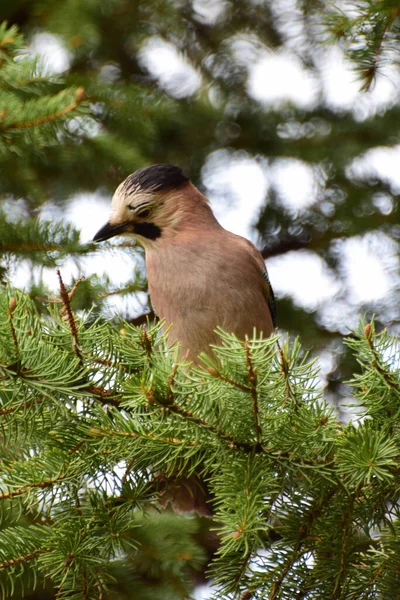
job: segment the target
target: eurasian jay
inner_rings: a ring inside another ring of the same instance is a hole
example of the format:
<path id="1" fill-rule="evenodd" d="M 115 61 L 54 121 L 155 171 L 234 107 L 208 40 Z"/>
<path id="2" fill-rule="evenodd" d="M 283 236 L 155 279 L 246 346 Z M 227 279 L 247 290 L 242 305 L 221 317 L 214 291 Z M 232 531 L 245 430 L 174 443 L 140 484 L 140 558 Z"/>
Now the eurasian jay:
<path id="1" fill-rule="evenodd" d="M 224 229 L 217 221 L 210 207 L 208 199 L 193 185 L 179 167 L 166 164 L 158 164 L 145 168 L 139 169 L 118 186 L 112 200 L 111 220 L 94 235 L 94 242 L 100 242 L 117 235 L 134 235 L 145 251 L 150 296 L 155 313 L 170 327 L 168 343 L 179 341 L 182 354 L 195 363 L 200 352 L 211 353 L 210 344 L 219 344 L 219 338 L 215 330 L 218 326 L 242 339 L 253 336 L 253 328 L 268 337 L 275 328 L 275 308 L 274 297 L 263 258 L 251 242 Z"/>

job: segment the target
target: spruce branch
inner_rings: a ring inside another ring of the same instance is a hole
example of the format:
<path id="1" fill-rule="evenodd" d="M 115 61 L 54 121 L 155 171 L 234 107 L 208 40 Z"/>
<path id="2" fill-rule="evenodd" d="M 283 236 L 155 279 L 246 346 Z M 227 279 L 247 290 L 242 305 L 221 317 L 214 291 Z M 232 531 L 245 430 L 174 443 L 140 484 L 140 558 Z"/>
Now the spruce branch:
<path id="1" fill-rule="evenodd" d="M 17 488 L 8 492 L 4 492 L 0 493 L 0 500 L 7 500 L 14 497 L 22 495 L 32 489 L 43 489 L 52 487 L 60 481 L 64 480 L 68 475 L 63 473 L 59 475 L 43 481 L 37 482 L 28 483 L 19 488 Z"/>
<path id="2" fill-rule="evenodd" d="M 15 413 L 17 411 L 23 410 L 32 406 L 37 405 L 42 403 L 45 399 L 43 396 L 42 398 L 38 398 L 21 403 L 23 404 L 9 406 L 5 408 L 0 409 L 0 416 L 4 416 Z"/>
<path id="3" fill-rule="evenodd" d="M 304 546 L 305 542 L 316 519 L 321 516 L 322 510 L 327 507 L 327 506 L 334 496 L 339 490 L 339 486 L 333 486 L 324 495 L 323 497 L 316 500 L 313 507 L 312 505 L 306 513 L 299 530 L 298 539 L 293 548 L 292 551 L 286 560 L 279 575 L 272 585 L 271 591 L 268 597 L 268 600 L 276 600 L 280 595 L 280 590 L 286 576 L 294 564 L 307 550 Z"/>
<path id="4" fill-rule="evenodd" d="M 42 125 L 59 119 L 77 109 L 80 104 L 86 99 L 85 91 L 83 87 L 79 87 L 75 93 L 75 100 L 68 105 L 52 114 L 45 115 L 36 119 L 19 122 L 10 123 L 10 124 L 2 127 L 3 131 L 25 129 Z"/>
<path id="5" fill-rule="evenodd" d="M 78 332 L 75 320 L 73 313 L 71 309 L 71 302 L 72 292 L 70 296 L 65 286 L 59 269 L 57 269 L 57 274 L 59 279 L 60 289 L 60 295 L 63 303 L 71 333 L 72 337 L 72 347 L 74 352 L 78 358 L 81 367 L 83 370 L 84 366 L 83 356 L 80 349 L 80 345 L 79 341 Z M 79 279 L 76 283 L 74 287 L 73 291 L 75 291 L 77 286 L 82 279 Z"/>
<path id="6" fill-rule="evenodd" d="M 176 403 L 174 393 L 172 388 L 177 366 L 174 369 L 168 379 L 168 394 L 165 400 L 157 394 L 150 388 L 144 386 L 143 389 L 148 399 L 149 404 L 157 403 L 163 408 L 189 421 L 207 429 L 212 432 L 223 441 L 228 443 L 230 448 L 238 448 L 250 450 L 254 448 L 254 444 L 246 444 L 238 441 L 229 433 L 224 431 Z"/>
<path id="7" fill-rule="evenodd" d="M 20 360 L 20 353 L 18 340 L 13 320 L 13 314 L 17 305 L 17 301 L 15 297 L 12 297 L 10 300 L 8 309 L 9 323 L 15 351 L 15 354 L 17 362 Z"/>
<path id="8" fill-rule="evenodd" d="M 97 428 L 90 428 L 89 433 L 92 437 L 101 437 L 106 436 L 110 438 L 116 438 L 120 437 L 124 438 L 145 439 L 163 442 L 169 445 L 200 447 L 202 446 L 194 440 L 190 440 L 184 439 L 160 436 L 155 433 L 153 434 L 148 434 L 143 432 L 125 431 L 110 429 L 104 426 Z"/>
<path id="9" fill-rule="evenodd" d="M 394 390 L 398 393 L 400 393 L 400 386 L 396 380 L 384 367 L 381 362 L 381 359 L 374 345 L 373 336 L 374 332 L 374 328 L 373 323 L 367 323 L 364 329 L 364 334 L 367 341 L 369 347 L 372 353 L 373 357 L 372 365 L 382 378 L 388 387 Z"/>
<path id="10" fill-rule="evenodd" d="M 29 561 L 41 555 L 41 554 L 53 552 L 55 548 L 45 547 L 46 548 L 41 548 L 29 553 L 25 555 L 18 556 L 8 560 L 0 563 L 0 569 L 6 569 L 11 567 L 13 568 L 18 565 Z"/>
<path id="11" fill-rule="evenodd" d="M 285 385 L 285 399 L 283 403 L 284 407 L 290 399 L 292 403 L 295 410 L 297 407 L 297 400 L 294 392 L 292 386 L 289 375 L 290 369 L 289 360 L 285 356 L 283 351 L 278 341 L 277 344 L 280 357 L 280 362 L 281 374 L 284 379 Z"/>
<path id="12" fill-rule="evenodd" d="M 358 494 L 363 486 L 361 484 L 356 491 L 352 494 L 350 496 L 347 508 L 344 512 L 342 522 L 341 524 L 343 533 L 342 536 L 342 541 L 340 551 L 340 556 L 339 571 L 336 583 L 332 593 L 332 600 L 337 597 L 340 597 L 345 579 L 346 571 L 348 567 L 348 560 L 347 551 L 353 526 L 353 521 L 352 521 L 355 502 Z"/>
<path id="13" fill-rule="evenodd" d="M 246 357 L 246 362 L 248 370 L 251 389 L 252 409 L 254 421 L 254 426 L 257 444 L 262 444 L 262 431 L 259 410 L 258 402 L 257 385 L 257 378 L 255 370 L 253 364 L 251 356 L 250 351 L 248 340 L 246 340 L 244 344 L 245 351 Z"/>
<path id="14" fill-rule="evenodd" d="M 207 372 L 213 377 L 217 378 L 242 391 L 249 393 L 253 392 L 252 391 L 250 387 L 242 384 L 222 373 L 213 367 L 208 367 Z"/>

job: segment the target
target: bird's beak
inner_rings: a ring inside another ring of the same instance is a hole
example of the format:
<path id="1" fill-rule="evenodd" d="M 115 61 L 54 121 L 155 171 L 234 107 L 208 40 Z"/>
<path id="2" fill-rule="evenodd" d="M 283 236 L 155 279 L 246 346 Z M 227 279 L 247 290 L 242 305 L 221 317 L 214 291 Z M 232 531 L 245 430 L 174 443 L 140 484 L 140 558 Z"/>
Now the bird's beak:
<path id="1" fill-rule="evenodd" d="M 114 225 L 108 222 L 96 233 L 93 239 L 94 242 L 101 242 L 111 238 L 122 233 L 126 232 L 129 225 L 127 223 L 119 224 Z"/>

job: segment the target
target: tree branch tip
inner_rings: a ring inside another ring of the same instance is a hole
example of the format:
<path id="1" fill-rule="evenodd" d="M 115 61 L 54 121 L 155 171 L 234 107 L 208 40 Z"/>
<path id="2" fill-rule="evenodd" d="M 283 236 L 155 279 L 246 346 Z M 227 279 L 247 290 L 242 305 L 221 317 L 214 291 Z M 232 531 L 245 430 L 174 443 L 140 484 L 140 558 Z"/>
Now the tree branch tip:
<path id="1" fill-rule="evenodd" d="M 11 316 L 13 312 L 14 312 L 17 305 L 17 301 L 15 297 L 12 297 L 9 302 L 9 315 Z"/>

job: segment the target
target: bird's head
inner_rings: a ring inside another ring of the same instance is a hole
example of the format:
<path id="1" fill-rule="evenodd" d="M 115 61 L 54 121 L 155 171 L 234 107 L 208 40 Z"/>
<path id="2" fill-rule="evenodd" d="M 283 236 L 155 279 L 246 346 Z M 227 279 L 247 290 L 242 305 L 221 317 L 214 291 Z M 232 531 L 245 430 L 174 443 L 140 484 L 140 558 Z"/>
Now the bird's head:
<path id="1" fill-rule="evenodd" d="M 186 186 L 194 189 L 188 178 L 179 167 L 167 164 L 157 164 L 149 167 L 140 169 L 128 176 L 126 180 L 119 185 L 112 199 L 112 211 L 109 221 L 94 236 L 93 241 L 100 242 L 120 234 L 124 235 L 129 234 L 134 235 L 144 245 L 156 240 L 178 223 L 181 215 L 182 204 L 178 199 L 184 195 Z"/>

